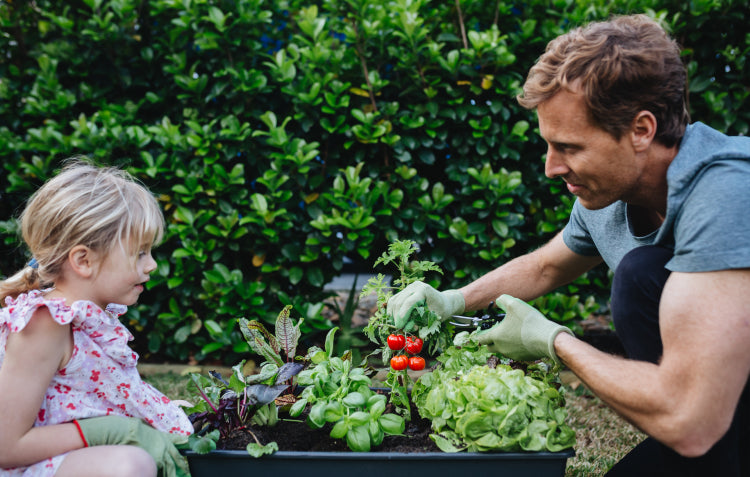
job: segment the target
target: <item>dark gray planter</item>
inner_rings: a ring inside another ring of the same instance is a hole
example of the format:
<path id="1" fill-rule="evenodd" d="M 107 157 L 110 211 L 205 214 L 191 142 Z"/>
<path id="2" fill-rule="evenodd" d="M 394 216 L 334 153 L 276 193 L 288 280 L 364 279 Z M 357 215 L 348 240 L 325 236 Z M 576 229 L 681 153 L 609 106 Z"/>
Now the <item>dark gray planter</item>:
<path id="1" fill-rule="evenodd" d="M 242 476 L 249 475 L 304 475 L 308 477 L 332 477 L 346 475 L 357 477 L 383 477 L 413 475 L 456 477 L 504 476 L 523 477 L 564 477 L 567 459 L 576 455 L 572 449 L 560 452 L 501 453 L 407 453 L 359 452 L 302 452 L 280 451 L 272 455 L 254 459 L 243 450 L 229 451 L 215 451 L 203 455 L 190 452 L 185 453 L 189 461 L 192 477 L 214 477 L 222 475 Z"/>

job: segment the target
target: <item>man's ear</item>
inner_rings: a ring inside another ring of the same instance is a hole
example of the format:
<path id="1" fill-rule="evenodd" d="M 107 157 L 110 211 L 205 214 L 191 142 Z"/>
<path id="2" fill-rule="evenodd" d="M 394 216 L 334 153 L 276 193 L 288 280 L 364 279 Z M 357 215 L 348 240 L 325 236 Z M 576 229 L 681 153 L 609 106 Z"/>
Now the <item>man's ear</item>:
<path id="1" fill-rule="evenodd" d="M 657 126 L 657 121 L 654 115 L 650 111 L 644 110 L 637 114 L 633 122 L 630 134 L 633 147 L 637 152 L 643 152 L 650 146 L 653 141 L 656 134 Z"/>
<path id="2" fill-rule="evenodd" d="M 73 272 L 84 278 L 90 278 L 95 272 L 96 259 L 95 254 L 90 248 L 83 245 L 77 245 L 71 249 L 68 255 L 68 262 Z"/>

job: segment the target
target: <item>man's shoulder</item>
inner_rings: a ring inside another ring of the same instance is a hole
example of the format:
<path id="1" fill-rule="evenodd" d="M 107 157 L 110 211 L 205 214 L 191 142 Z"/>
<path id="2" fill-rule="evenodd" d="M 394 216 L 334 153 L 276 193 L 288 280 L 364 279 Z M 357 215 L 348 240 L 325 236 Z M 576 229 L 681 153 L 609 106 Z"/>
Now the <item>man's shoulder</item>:
<path id="1" fill-rule="evenodd" d="M 688 126 L 678 152 L 668 170 L 668 180 L 672 194 L 692 183 L 706 171 L 717 164 L 735 161 L 740 165 L 739 170 L 745 170 L 750 174 L 750 137 L 740 136 L 728 136 L 702 123 L 695 123 Z"/>
<path id="2" fill-rule="evenodd" d="M 691 155 L 696 155 L 712 157 L 725 157 L 750 158 L 750 137 L 744 136 L 729 136 L 701 122 L 697 122 L 688 126 L 680 147 L 680 153 L 691 153 Z"/>

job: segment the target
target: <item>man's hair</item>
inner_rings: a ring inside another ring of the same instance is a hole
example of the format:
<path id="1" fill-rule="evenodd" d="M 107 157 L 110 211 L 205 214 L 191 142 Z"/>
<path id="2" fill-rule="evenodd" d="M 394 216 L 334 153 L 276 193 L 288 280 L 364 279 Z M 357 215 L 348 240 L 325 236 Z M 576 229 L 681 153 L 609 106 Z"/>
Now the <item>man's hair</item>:
<path id="1" fill-rule="evenodd" d="M 667 147 L 671 147 L 679 143 L 690 120 L 687 101 L 687 72 L 680 55 L 680 48 L 655 21 L 644 15 L 618 16 L 606 22 L 595 22 L 567 33 L 551 41 L 529 73 L 518 101 L 524 108 L 533 109 L 553 96 L 563 88 L 580 91 L 584 96 L 592 123 L 619 140 L 632 124 L 637 113 L 644 110 L 650 111 L 658 121 L 655 140 Z"/>

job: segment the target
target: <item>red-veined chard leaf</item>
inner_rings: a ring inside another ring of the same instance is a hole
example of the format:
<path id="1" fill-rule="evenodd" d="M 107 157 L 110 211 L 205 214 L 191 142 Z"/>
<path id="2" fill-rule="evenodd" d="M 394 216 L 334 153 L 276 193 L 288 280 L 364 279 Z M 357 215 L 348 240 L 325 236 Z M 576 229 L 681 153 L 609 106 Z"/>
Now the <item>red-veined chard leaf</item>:
<path id="1" fill-rule="evenodd" d="M 240 318 L 239 322 L 241 332 L 251 348 L 255 353 L 261 355 L 268 361 L 274 363 L 280 367 L 284 362 L 279 353 L 279 346 L 275 336 L 269 333 L 263 325 L 263 324 L 255 320 L 250 321 L 244 318 Z"/>
<path id="2" fill-rule="evenodd" d="M 295 326 L 294 322 L 289 317 L 292 306 L 287 304 L 279 314 L 276 321 L 276 338 L 280 346 L 284 351 L 288 359 L 293 359 L 296 353 L 296 348 L 301 335 L 300 326 L 303 321 L 302 317 Z"/>

